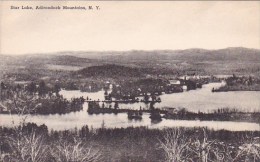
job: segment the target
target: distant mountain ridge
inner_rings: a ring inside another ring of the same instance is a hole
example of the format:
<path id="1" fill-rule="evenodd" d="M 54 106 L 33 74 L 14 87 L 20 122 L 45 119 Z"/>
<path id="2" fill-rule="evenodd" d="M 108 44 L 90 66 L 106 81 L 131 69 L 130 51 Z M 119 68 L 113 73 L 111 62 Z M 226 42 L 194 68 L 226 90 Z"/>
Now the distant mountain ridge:
<path id="1" fill-rule="evenodd" d="M 240 47 L 230 47 L 230 48 L 211 50 L 196 48 L 181 50 L 158 50 L 148 51 L 142 50 L 120 51 L 105 51 L 101 52 L 89 51 L 77 51 L 79 52 L 68 51 L 55 53 L 43 54 L 21 55 L 17 56 L 11 55 L 0 55 L 0 71 L 7 69 L 18 68 L 22 68 L 30 70 L 34 68 L 41 70 L 45 68 L 52 71 L 55 70 L 63 70 L 62 68 L 71 70 L 78 69 L 84 69 L 76 73 L 87 77 L 98 76 L 121 76 L 125 77 L 129 76 L 138 77 L 143 76 L 143 74 L 165 75 L 174 74 L 179 75 L 192 73 L 191 74 L 211 75 L 216 74 L 220 75 L 225 74 L 251 75 L 260 76 L 260 50 Z"/>
<path id="2" fill-rule="evenodd" d="M 260 50 L 258 49 L 253 49 L 241 47 L 229 47 L 229 48 L 213 50 L 202 49 L 198 48 L 194 48 L 182 50 L 156 50 L 150 51 L 140 50 L 122 51 L 118 51 L 88 52 L 63 52 L 62 55 L 72 55 L 78 57 L 88 58 L 92 58 L 114 60 L 128 60 L 132 59 L 137 60 L 143 60 L 172 59 L 183 60 L 190 59 L 194 59 L 197 61 L 204 61 L 208 60 L 217 61 L 230 61 L 234 60 L 241 61 L 260 61 Z"/>
<path id="3" fill-rule="evenodd" d="M 0 60 L 7 60 L 12 58 L 21 59 L 25 59 L 29 60 L 37 58 L 42 60 L 46 60 L 51 62 L 64 63 L 68 62 L 68 63 L 72 62 L 74 63 L 79 62 L 83 63 L 87 62 L 91 62 L 92 59 L 94 59 L 112 62 L 114 61 L 118 62 L 139 61 L 148 61 L 169 60 L 192 61 L 200 62 L 211 61 L 218 61 L 253 62 L 260 62 L 260 49 L 255 49 L 240 47 L 228 47 L 230 48 L 212 50 L 197 48 L 193 48 L 181 50 L 154 50 L 150 51 L 142 50 L 120 51 L 76 51 L 68 51 L 53 53 L 42 54 L 26 55 L 15 56 L 11 55 L 0 55 Z"/>

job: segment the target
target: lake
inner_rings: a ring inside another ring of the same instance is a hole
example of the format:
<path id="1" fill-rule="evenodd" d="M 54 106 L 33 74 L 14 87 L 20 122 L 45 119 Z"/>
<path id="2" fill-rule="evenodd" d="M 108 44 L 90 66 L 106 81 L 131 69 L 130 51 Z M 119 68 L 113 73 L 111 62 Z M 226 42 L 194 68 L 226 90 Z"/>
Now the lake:
<path id="1" fill-rule="evenodd" d="M 223 122 L 217 121 L 198 121 L 176 120 L 164 119 L 158 123 L 152 123 L 148 113 L 144 113 L 142 121 L 128 120 L 127 114 L 123 113 L 116 114 L 109 114 L 89 115 L 87 112 L 88 104 L 84 103 L 82 111 L 59 115 L 58 114 L 52 115 L 26 115 L 26 122 L 33 122 L 39 124 L 43 124 L 47 125 L 49 129 L 60 130 L 79 128 L 85 125 L 95 128 L 100 128 L 104 121 L 106 128 L 114 128 L 127 127 L 131 126 L 135 127 L 140 126 L 146 126 L 150 128 L 179 127 L 207 127 L 211 129 L 218 130 L 222 129 L 234 131 L 239 131 L 248 130 L 246 131 L 260 130 L 260 125 L 256 123 L 240 122 L 231 122 L 227 121 Z M 197 112 L 197 111 L 208 112 L 218 108 L 230 107 L 231 108 L 236 108 L 240 110 L 253 111 L 260 111 L 260 92 L 252 91 L 221 92 L 211 93 L 212 87 L 216 88 L 223 85 L 225 83 L 211 83 L 205 85 L 200 89 L 188 91 L 182 93 L 164 94 L 160 96 L 162 101 L 161 103 L 156 103 L 155 108 L 173 107 L 177 108 L 182 107 L 186 108 L 187 110 Z M 60 94 L 69 99 L 75 97 L 89 97 L 93 100 L 104 100 L 104 91 L 101 91 L 93 93 L 76 91 L 70 91 L 62 90 Z M 24 118 L 17 115 L 0 114 L 0 126 L 11 126 L 16 125 Z M 135 109 L 144 108 L 148 109 L 150 105 L 140 102 L 139 103 L 129 104 L 119 104 L 119 108 L 128 108 Z"/>
<path id="2" fill-rule="evenodd" d="M 222 92 L 216 92 L 212 93 L 212 88 L 217 88 L 224 85 L 226 83 L 222 82 L 223 83 L 212 83 L 206 84 L 200 89 L 185 91 L 181 93 L 164 94 L 160 96 L 162 103 L 157 103 L 153 106 L 156 108 L 174 107 L 175 108 L 185 108 L 190 111 L 197 112 L 199 111 L 204 112 L 215 110 L 219 108 L 225 108 L 227 107 L 232 108 L 236 108 L 243 111 L 260 111 L 260 91 L 244 91 Z M 79 97 L 83 96 L 84 98 L 89 97 L 93 100 L 104 100 L 104 92 L 106 91 L 101 91 L 93 93 L 76 91 L 71 91 L 61 90 L 60 94 L 69 99 L 73 97 Z M 148 109 L 150 105 L 145 103 L 139 102 L 140 103 L 125 104 L 119 103 L 119 107 L 122 108 L 135 109 L 137 110 L 141 108 Z M 114 106 L 114 103 L 107 104 L 105 105 L 110 105 Z"/>

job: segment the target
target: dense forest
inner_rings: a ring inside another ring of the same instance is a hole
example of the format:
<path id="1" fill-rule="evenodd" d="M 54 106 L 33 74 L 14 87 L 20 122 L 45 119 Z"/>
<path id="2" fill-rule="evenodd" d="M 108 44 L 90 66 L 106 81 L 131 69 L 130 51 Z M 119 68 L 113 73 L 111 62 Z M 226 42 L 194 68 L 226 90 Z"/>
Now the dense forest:
<path id="1" fill-rule="evenodd" d="M 79 129 L 59 131 L 48 130 L 47 126 L 43 125 L 38 126 L 33 123 L 29 123 L 13 128 L 0 127 L 0 147 L 1 161 L 10 162 L 14 161 L 35 162 L 69 162 L 73 161 L 78 162 L 102 162 L 116 162 L 120 161 L 129 162 L 141 162 L 145 161 L 154 162 L 162 161 L 175 162 L 180 162 L 184 161 L 191 162 L 209 162 L 213 161 L 230 162 L 256 162 L 260 160 L 259 151 L 260 151 L 259 142 L 260 132 L 233 132 L 222 130 L 216 131 L 203 128 L 183 129 L 185 128 L 150 129 L 143 127 L 116 128 L 112 129 L 105 128 L 105 122 L 100 129 L 95 129 L 85 126 Z"/>
<path id="2" fill-rule="evenodd" d="M 8 84 L 1 82 L 0 91 L 0 113 L 23 114 L 62 114 L 72 112 L 79 111 L 83 109 L 84 98 L 80 97 L 81 98 L 73 98 L 70 100 L 68 100 L 59 94 L 60 88 L 58 84 L 56 84 L 52 87 L 47 86 L 43 80 L 37 84 L 33 82 L 27 85 L 13 84 Z"/>
<path id="3" fill-rule="evenodd" d="M 145 74 L 145 72 L 144 74 L 145 69 L 133 68 L 124 66 L 109 64 L 101 66 L 94 66 L 82 69 L 77 73 L 80 74 L 86 77 L 100 77 L 100 76 L 109 78 L 110 77 L 124 76 L 125 77 L 139 77 Z M 147 69 L 146 71 L 148 71 Z"/>

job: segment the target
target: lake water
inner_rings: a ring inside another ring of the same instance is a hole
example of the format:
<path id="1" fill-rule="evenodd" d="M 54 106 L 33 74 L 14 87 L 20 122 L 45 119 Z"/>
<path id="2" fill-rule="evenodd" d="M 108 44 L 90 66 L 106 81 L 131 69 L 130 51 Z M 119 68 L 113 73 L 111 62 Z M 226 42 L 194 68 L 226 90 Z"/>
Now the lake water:
<path id="1" fill-rule="evenodd" d="M 100 128 L 104 120 L 105 127 L 110 128 L 114 128 L 127 127 L 131 126 L 135 127 L 140 126 L 146 126 L 150 128 L 179 127 L 207 127 L 216 130 L 223 129 L 235 131 L 240 131 L 245 130 L 249 131 L 256 130 L 260 130 L 260 125 L 256 123 L 238 122 L 201 121 L 172 120 L 164 119 L 158 123 L 152 123 L 148 113 L 143 114 L 143 118 L 141 121 L 129 120 L 128 121 L 127 114 L 123 113 L 117 114 L 109 114 L 89 115 L 87 112 L 88 105 L 86 102 L 83 106 L 83 110 L 79 112 L 74 112 L 61 115 L 29 115 L 25 118 L 27 122 L 34 122 L 38 124 L 43 124 L 47 125 L 49 129 L 59 130 L 79 128 L 85 125 L 95 128 Z M 207 112 L 219 108 L 227 107 L 250 111 L 260 111 L 260 92 L 251 91 L 235 92 L 225 92 L 211 93 L 212 87 L 216 88 L 223 85 L 225 83 L 212 83 L 205 85 L 200 89 L 188 91 L 182 93 L 166 94 L 160 96 L 162 101 L 161 103 L 156 103 L 155 108 L 174 107 L 176 108 L 183 107 L 190 111 L 202 111 Z M 89 97 L 93 100 L 104 100 L 104 91 L 92 93 L 76 91 L 69 91 L 63 90 L 59 93 L 69 99 L 73 97 Z M 17 124 L 26 117 L 21 117 L 14 115 L 0 114 L 0 126 L 12 126 Z M 149 105 L 142 103 L 135 103 L 133 104 L 119 104 L 119 108 L 126 108 L 139 109 L 140 107 L 148 109 Z"/>
<path id="2" fill-rule="evenodd" d="M 223 83 L 214 83 L 206 84 L 200 89 L 185 91 L 181 93 L 164 94 L 160 96 L 162 103 L 157 103 L 153 106 L 156 108 L 174 107 L 175 108 L 185 108 L 190 111 L 197 112 L 199 111 L 204 112 L 215 110 L 219 108 L 225 108 L 227 107 L 232 108 L 236 108 L 243 111 L 260 111 L 260 91 L 244 91 L 222 92 L 218 92 L 212 93 L 212 88 L 217 88 L 224 85 L 226 83 L 222 82 Z M 93 93 L 76 91 L 70 91 L 62 90 L 60 93 L 66 98 L 79 97 L 83 96 L 84 98 L 89 97 L 93 100 L 104 100 L 104 91 L 101 91 Z M 140 103 L 124 104 L 119 104 L 119 108 L 138 109 L 143 108 L 148 109 L 150 105 L 145 103 L 139 102 Z M 113 108 L 114 103 L 111 103 Z"/>

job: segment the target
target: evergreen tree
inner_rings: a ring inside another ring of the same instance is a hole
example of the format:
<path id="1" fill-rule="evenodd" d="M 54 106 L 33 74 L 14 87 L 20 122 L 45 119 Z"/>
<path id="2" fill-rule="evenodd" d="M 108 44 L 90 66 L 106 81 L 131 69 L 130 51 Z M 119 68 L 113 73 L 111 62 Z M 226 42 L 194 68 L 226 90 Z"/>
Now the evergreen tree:
<path id="1" fill-rule="evenodd" d="M 114 108 L 117 109 L 119 108 L 118 102 L 115 102 Z"/>

